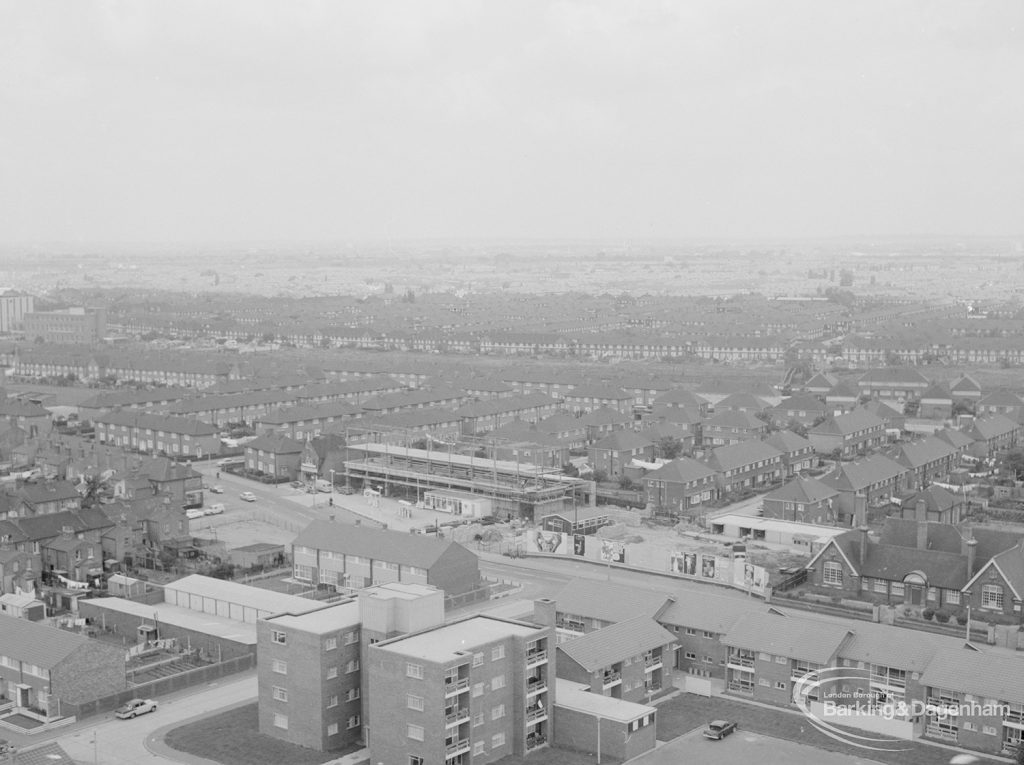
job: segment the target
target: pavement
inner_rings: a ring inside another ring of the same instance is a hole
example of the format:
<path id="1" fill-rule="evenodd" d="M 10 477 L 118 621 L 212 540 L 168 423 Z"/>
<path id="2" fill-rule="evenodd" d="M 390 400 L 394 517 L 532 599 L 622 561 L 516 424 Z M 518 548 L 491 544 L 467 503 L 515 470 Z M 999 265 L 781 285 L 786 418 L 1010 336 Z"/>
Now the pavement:
<path id="1" fill-rule="evenodd" d="M 37 736 L 9 736 L 23 750 L 50 741 L 56 742 L 76 762 L 98 765 L 125 765 L 186 763 L 190 765 L 218 765 L 209 760 L 172 750 L 163 743 L 163 737 L 167 730 L 223 710 L 254 702 L 257 697 L 257 679 L 254 670 L 240 675 L 159 697 L 158 711 L 130 720 L 117 720 L 112 713 L 93 717 L 58 730 L 51 737 L 44 733 Z"/>

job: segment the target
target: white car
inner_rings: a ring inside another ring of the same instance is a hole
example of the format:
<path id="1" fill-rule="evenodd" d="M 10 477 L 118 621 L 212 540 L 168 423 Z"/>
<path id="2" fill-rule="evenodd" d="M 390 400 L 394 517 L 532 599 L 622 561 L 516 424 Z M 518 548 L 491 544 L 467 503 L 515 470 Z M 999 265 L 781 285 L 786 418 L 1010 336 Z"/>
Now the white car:
<path id="1" fill-rule="evenodd" d="M 136 698 L 129 701 L 124 705 L 116 710 L 115 715 L 118 719 L 130 719 L 142 714 L 156 711 L 157 707 L 157 702 L 150 699 L 144 699 Z"/>
<path id="2" fill-rule="evenodd" d="M 204 515 L 216 515 L 224 513 L 226 509 L 224 503 L 214 503 L 208 507 L 204 508 Z"/>
<path id="3" fill-rule="evenodd" d="M 203 517 L 207 513 L 201 508 L 191 508 L 186 511 L 186 515 L 187 519 L 198 519 Z"/>
<path id="4" fill-rule="evenodd" d="M 220 494 L 224 493 L 223 487 L 219 485 L 215 485 L 208 488 L 208 490 L 212 493 L 216 494 Z"/>
<path id="5" fill-rule="evenodd" d="M 249 502 L 255 502 L 257 499 L 256 495 L 249 491 L 245 491 L 240 493 L 239 497 L 244 501 Z"/>

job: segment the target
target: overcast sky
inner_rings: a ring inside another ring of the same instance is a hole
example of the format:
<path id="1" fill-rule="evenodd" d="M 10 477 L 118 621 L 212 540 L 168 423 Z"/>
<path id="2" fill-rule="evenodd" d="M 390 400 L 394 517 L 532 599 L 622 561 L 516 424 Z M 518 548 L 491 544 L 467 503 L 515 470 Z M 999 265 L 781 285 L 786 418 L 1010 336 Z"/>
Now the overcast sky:
<path id="1" fill-rule="evenodd" d="M 118 2 L 0 0 L 0 241 L 115 241 L 353 240 L 432 237 L 607 238 L 806 237 L 871 234 L 1024 235 L 1024 3 L 967 1 L 759 0 L 567 2 L 416 0 L 412 2 L 317 0 L 137 0 Z"/>

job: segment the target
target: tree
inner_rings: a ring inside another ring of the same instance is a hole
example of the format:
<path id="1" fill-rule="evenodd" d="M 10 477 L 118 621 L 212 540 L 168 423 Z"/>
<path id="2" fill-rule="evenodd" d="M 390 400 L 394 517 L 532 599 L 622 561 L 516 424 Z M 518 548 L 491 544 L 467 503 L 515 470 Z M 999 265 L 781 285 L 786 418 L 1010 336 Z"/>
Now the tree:
<path id="1" fill-rule="evenodd" d="M 607 474 L 604 470 L 597 469 L 592 472 L 591 478 L 596 482 L 601 483 L 607 481 Z"/>
<path id="2" fill-rule="evenodd" d="M 1004 454 L 1001 459 L 1001 466 L 1008 477 L 1013 479 L 1024 478 L 1024 450 L 1018 448 L 1009 451 Z"/>
<path id="3" fill-rule="evenodd" d="M 579 470 L 571 463 L 567 463 L 562 466 L 562 470 L 565 475 L 573 477 L 579 477 Z"/>
<path id="4" fill-rule="evenodd" d="M 663 459 L 673 460 L 679 457 L 683 450 L 684 446 L 680 439 L 672 436 L 665 436 L 658 441 L 657 446 L 658 452 Z"/>
<path id="5" fill-rule="evenodd" d="M 795 419 L 790 419 L 787 424 L 786 429 L 802 437 L 807 437 L 808 428 L 802 423 Z"/>
<path id="6" fill-rule="evenodd" d="M 775 423 L 770 413 L 765 411 L 755 412 L 755 417 L 765 423 L 767 427 L 766 430 L 770 433 L 776 432 L 779 428 Z"/>
<path id="7" fill-rule="evenodd" d="M 626 475 L 619 476 L 619 485 L 621 489 L 625 490 L 629 490 L 633 488 L 633 481 L 630 477 Z"/>

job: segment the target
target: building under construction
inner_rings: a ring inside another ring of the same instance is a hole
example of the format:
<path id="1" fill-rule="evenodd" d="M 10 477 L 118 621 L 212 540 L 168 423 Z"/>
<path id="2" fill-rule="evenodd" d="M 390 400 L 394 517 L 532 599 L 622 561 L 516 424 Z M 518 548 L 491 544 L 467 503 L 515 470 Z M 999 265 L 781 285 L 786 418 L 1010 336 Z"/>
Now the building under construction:
<path id="1" fill-rule="evenodd" d="M 484 496 L 491 500 L 493 514 L 499 518 L 521 518 L 537 523 L 543 515 L 570 510 L 575 502 L 583 502 L 593 498 L 593 483 L 564 475 L 559 469 L 517 462 L 459 454 L 451 448 L 425 449 L 366 441 L 349 443 L 344 467 L 348 480 L 360 482 L 386 496 L 395 496 L 417 502 L 422 500 L 424 492 L 440 489 L 459 491 Z"/>

